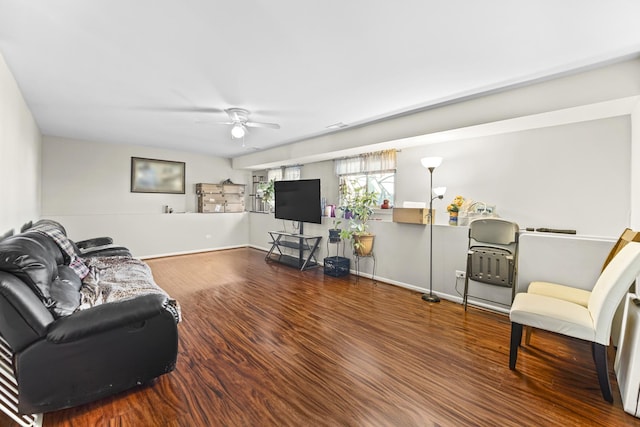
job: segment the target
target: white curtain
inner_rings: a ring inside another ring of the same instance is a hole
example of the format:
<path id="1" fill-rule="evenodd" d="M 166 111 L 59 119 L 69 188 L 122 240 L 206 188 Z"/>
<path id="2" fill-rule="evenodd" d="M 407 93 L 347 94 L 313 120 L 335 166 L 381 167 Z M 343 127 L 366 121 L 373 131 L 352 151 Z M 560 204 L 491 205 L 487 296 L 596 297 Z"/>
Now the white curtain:
<path id="1" fill-rule="evenodd" d="M 301 175 L 301 167 L 299 166 L 288 166 L 284 168 L 284 179 L 287 180 L 299 180 Z"/>
<path id="2" fill-rule="evenodd" d="M 271 169 L 267 171 L 267 177 L 268 181 L 293 180 L 299 180 L 301 175 L 301 168 L 300 164 L 295 166 L 288 166 L 280 168 L 275 169 Z"/>
<path id="3" fill-rule="evenodd" d="M 276 169 L 271 169 L 267 171 L 267 178 L 268 182 L 282 180 L 282 171 L 281 167 Z"/>
<path id="4" fill-rule="evenodd" d="M 387 150 L 383 151 L 364 154 L 358 156 L 335 160 L 335 172 L 337 176 L 353 174 L 360 174 L 382 172 L 393 172 L 396 168 L 396 150 Z"/>

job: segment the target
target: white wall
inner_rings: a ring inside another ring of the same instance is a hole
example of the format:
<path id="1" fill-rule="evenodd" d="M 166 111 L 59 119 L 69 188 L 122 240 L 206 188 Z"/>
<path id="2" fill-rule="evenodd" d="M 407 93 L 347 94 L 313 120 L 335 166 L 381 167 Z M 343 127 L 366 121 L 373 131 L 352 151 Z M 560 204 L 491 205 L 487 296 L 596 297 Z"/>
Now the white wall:
<path id="1" fill-rule="evenodd" d="M 13 228 L 18 233 L 20 226 L 26 222 L 38 218 L 40 214 L 40 165 L 41 135 L 32 115 L 24 100 L 15 80 L 0 53 L 0 198 L 2 207 L 0 209 L 0 235 Z"/>
<path id="2" fill-rule="evenodd" d="M 636 230 L 640 229 L 640 102 L 638 102 L 631 115 L 631 191 L 629 197 L 631 201 L 631 209 L 630 228 Z"/>
<path id="3" fill-rule="evenodd" d="M 231 169 L 229 160 L 208 155 L 122 144 L 110 144 L 73 140 L 55 137 L 45 137 L 43 143 L 42 187 L 43 191 L 42 216 L 60 221 L 66 228 L 71 238 L 77 240 L 104 235 L 113 236 L 116 242 L 130 248 L 135 255 L 141 257 L 237 246 L 246 244 L 248 237 L 247 215 L 243 213 L 196 214 L 197 202 L 194 185 L 200 182 L 217 183 L 227 179 L 239 184 L 250 183 L 250 172 Z M 186 195 L 130 193 L 130 164 L 132 156 L 186 162 Z M 161 209 L 166 204 L 174 209 L 175 214 L 164 214 Z"/>
<path id="4" fill-rule="evenodd" d="M 92 142 L 45 136 L 43 142 L 43 215 L 85 214 L 83 215 L 162 213 L 162 205 L 169 205 L 177 212 L 196 212 L 195 184 L 200 182 L 217 183 L 229 178 L 235 183 L 248 184 L 250 173 L 231 169 L 229 160 L 208 155 L 133 145 Z M 155 194 L 130 192 L 131 157 L 140 157 L 185 162 L 186 187 L 185 194 Z"/>
<path id="5" fill-rule="evenodd" d="M 459 141 L 455 141 L 402 150 L 398 155 L 398 170 L 396 180 L 396 202 L 401 204 L 404 200 L 427 201 L 429 190 L 428 171 L 420 165 L 420 158 L 427 156 L 442 156 L 444 163 L 434 171 L 434 186 L 447 186 L 447 192 L 443 200 L 435 200 L 436 223 L 447 224 L 446 207 L 456 195 L 497 206 L 497 212 L 502 217 L 516 222 L 522 227 L 541 227 L 577 230 L 578 234 L 610 237 L 617 236 L 629 224 L 631 184 L 631 137 L 629 116 L 624 116 Z"/>

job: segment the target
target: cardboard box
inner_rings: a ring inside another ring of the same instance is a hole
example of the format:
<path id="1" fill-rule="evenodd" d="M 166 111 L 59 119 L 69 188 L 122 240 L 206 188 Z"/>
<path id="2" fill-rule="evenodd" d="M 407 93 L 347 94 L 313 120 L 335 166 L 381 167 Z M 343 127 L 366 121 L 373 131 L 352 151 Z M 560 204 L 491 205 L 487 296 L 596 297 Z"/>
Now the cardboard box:
<path id="1" fill-rule="evenodd" d="M 237 195 L 244 196 L 245 192 L 245 186 L 241 184 L 223 184 L 222 188 L 222 192 L 226 195 L 237 194 Z"/>
<path id="2" fill-rule="evenodd" d="M 221 194 L 223 191 L 223 186 L 219 184 L 218 184 L 197 183 L 196 186 L 196 194 Z"/>
<path id="3" fill-rule="evenodd" d="M 393 222 L 401 223 L 420 224 L 429 224 L 429 208 L 393 208 Z M 432 217 L 435 221 L 435 211 L 434 209 Z"/>
<path id="4" fill-rule="evenodd" d="M 198 206 L 198 212 L 201 213 L 220 213 L 225 211 L 225 207 L 224 204 L 220 203 L 202 202 L 199 201 Z"/>
<path id="5" fill-rule="evenodd" d="M 224 211 L 227 212 L 243 212 L 245 209 L 244 203 L 231 203 L 227 202 Z"/>

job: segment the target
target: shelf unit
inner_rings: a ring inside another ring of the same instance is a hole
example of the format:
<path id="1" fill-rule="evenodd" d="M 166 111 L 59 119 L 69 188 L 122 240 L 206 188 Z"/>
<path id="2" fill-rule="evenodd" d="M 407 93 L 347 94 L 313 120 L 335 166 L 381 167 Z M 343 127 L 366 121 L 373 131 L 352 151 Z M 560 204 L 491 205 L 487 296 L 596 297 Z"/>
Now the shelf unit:
<path id="1" fill-rule="evenodd" d="M 267 202 L 262 198 L 261 194 L 262 190 L 268 186 L 268 182 L 263 180 L 262 181 L 263 176 L 257 177 L 254 176 L 254 180 L 253 184 L 252 193 L 250 194 L 252 201 L 251 211 L 256 212 L 269 212 L 269 206 Z"/>
<path id="2" fill-rule="evenodd" d="M 196 183 L 196 192 L 198 199 L 198 213 L 244 212 L 245 208 L 245 203 L 244 199 L 245 193 L 245 184 L 220 184 Z"/>
<path id="3" fill-rule="evenodd" d="M 270 243 L 271 247 L 266 256 L 264 261 L 274 261 L 303 270 L 310 269 L 319 265 L 315 257 L 315 253 L 322 238 L 321 236 L 313 236 L 289 233 L 280 231 L 269 231 L 268 233 L 271 239 Z M 297 256 L 291 255 L 282 250 L 286 248 L 297 250 Z"/>

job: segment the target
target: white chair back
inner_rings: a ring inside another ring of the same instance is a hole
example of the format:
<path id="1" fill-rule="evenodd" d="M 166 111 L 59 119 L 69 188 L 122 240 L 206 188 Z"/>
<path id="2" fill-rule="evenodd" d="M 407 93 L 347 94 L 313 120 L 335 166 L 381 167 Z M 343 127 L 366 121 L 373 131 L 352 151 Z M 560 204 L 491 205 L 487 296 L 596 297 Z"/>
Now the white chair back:
<path id="1" fill-rule="evenodd" d="M 588 302 L 588 309 L 591 315 L 595 329 L 595 341 L 604 345 L 609 345 L 609 341 L 613 317 L 620 302 L 633 282 L 640 274 L 640 242 L 630 242 L 615 256 L 603 271 L 595 284 Z"/>

